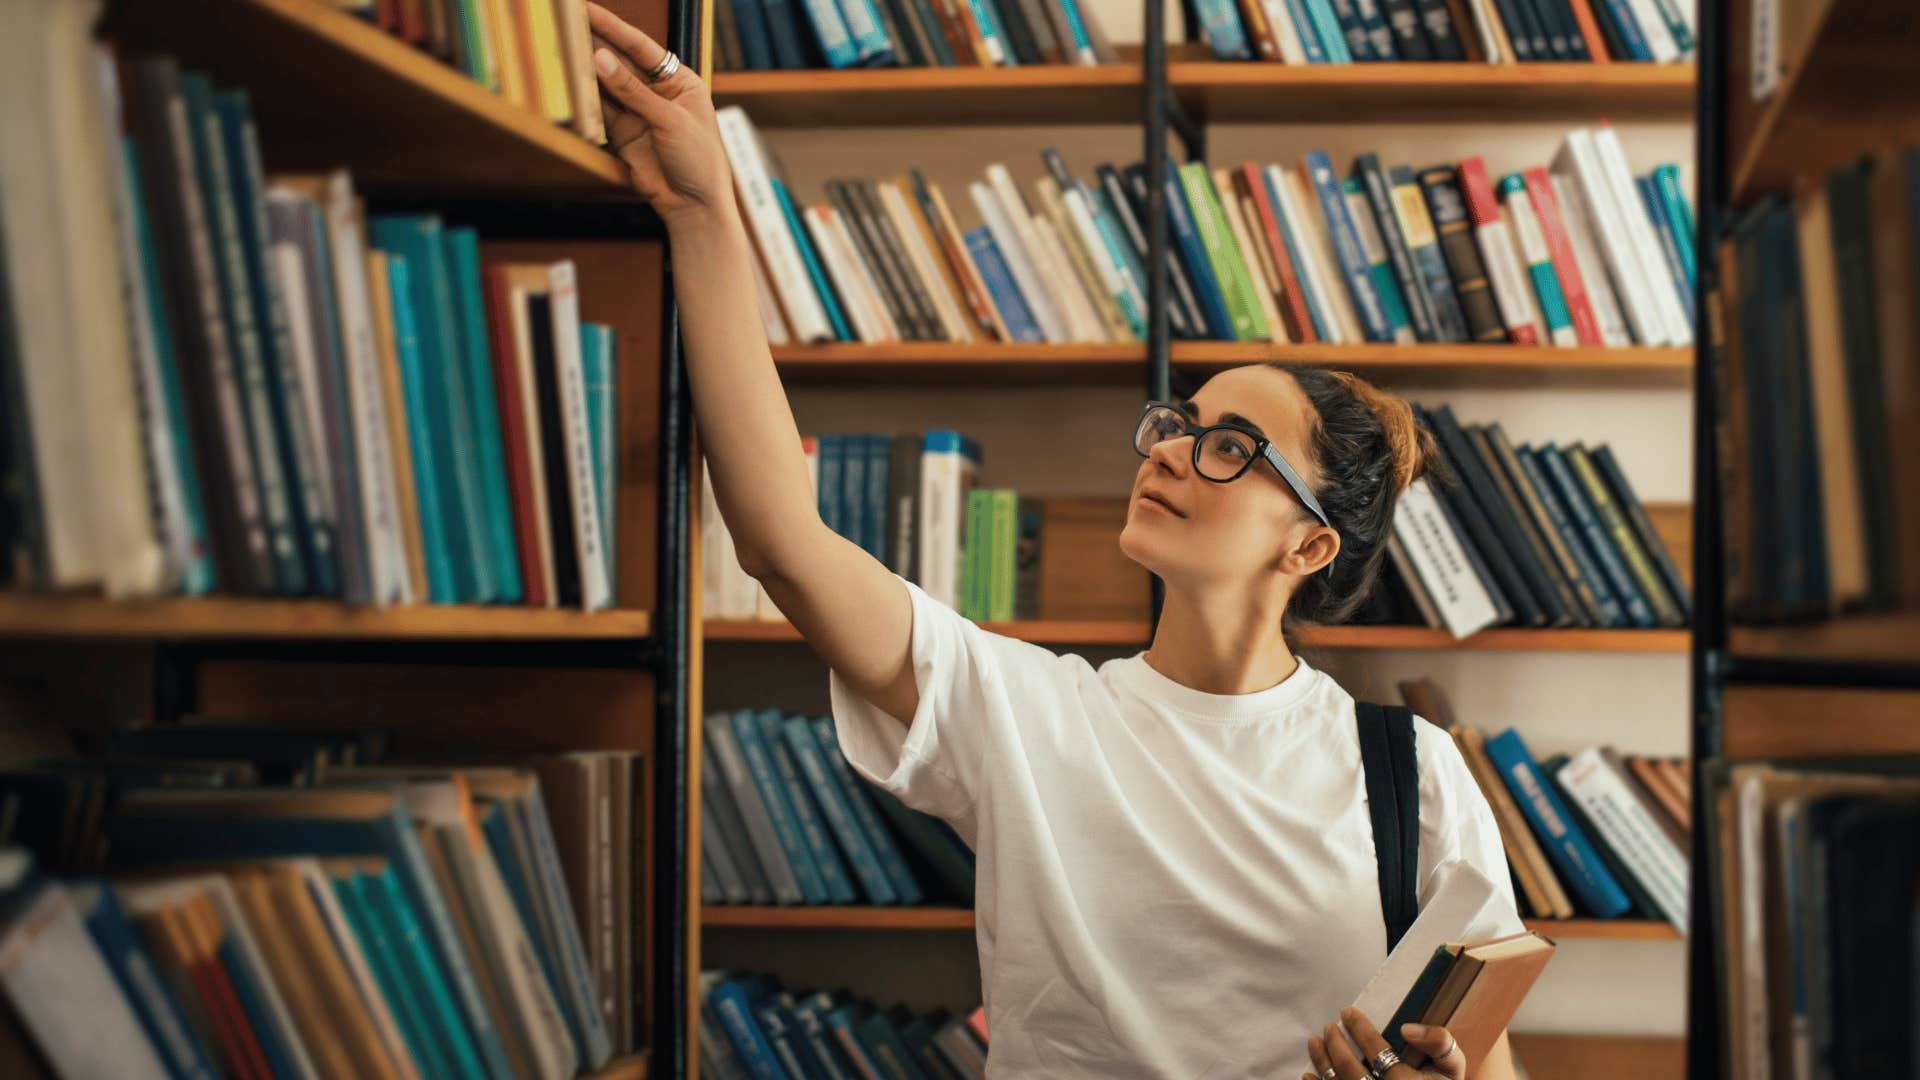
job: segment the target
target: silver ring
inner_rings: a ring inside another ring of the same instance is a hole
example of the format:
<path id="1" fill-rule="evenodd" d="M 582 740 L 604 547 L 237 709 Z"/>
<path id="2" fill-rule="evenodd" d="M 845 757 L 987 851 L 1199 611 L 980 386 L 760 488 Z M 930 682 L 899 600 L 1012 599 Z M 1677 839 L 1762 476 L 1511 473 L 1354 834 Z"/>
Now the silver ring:
<path id="1" fill-rule="evenodd" d="M 1321 1080 L 1339 1080 L 1337 1071 L 1331 1066 L 1330 1066 L 1320 1072 Z"/>
<path id="2" fill-rule="evenodd" d="M 1453 1055 L 1458 1049 L 1456 1040 L 1449 1034 L 1449 1044 L 1447 1048 L 1435 1057 L 1435 1061 L 1445 1059 Z"/>
<path id="3" fill-rule="evenodd" d="M 1368 1064 L 1369 1070 L 1375 1078 L 1383 1077 L 1392 1067 L 1403 1063 L 1401 1057 L 1390 1047 L 1382 1049 Z"/>
<path id="4" fill-rule="evenodd" d="M 645 73 L 646 80 L 650 83 L 656 83 L 671 77 L 680 69 L 681 63 L 676 54 L 669 49 L 665 54 L 662 60 Z"/>

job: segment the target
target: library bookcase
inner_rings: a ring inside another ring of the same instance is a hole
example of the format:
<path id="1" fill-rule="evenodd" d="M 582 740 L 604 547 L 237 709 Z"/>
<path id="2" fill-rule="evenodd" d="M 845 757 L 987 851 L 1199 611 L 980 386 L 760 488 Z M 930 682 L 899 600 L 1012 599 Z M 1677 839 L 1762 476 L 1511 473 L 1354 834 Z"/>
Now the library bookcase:
<path id="1" fill-rule="evenodd" d="M 1354 117 L 1420 134 L 1434 125 L 1452 125 L 1420 153 L 1466 150 L 1481 125 L 1612 119 L 1683 126 L 1694 116 L 1695 83 L 1692 65 L 1415 63 L 1293 67 L 1270 63 L 1216 63 L 1195 44 L 1167 44 L 1162 5 L 1148 3 L 1141 46 L 1118 45 L 1121 62 L 1097 67 L 933 68 L 826 71 L 721 71 L 710 78 L 717 105 L 742 105 L 786 163 L 792 187 L 812 189 L 823 176 L 860 174 L 863 165 L 844 163 L 867 135 L 886 147 L 889 173 L 950 132 L 970 142 L 937 150 L 949 171 L 977 148 L 1000 153 L 993 133 L 1032 142 L 1091 128 L 1139 139 L 1130 152 L 1154 174 L 1175 136 L 1193 160 L 1205 157 L 1210 125 L 1333 125 Z M 1129 390 L 1166 398 L 1171 382 L 1257 361 L 1283 360 L 1355 371 L 1382 384 L 1513 395 L 1545 391 L 1627 391 L 1690 404 L 1695 360 L 1689 348 L 1529 349 L 1497 345 L 1283 345 L 1171 340 L 1161 316 L 1144 343 L 1039 345 L 925 343 L 782 345 L 772 351 L 805 433 L 938 421 L 945 395 L 982 391 L 1055 403 L 1094 393 L 1107 405 Z M 975 922 L 964 908 L 754 907 L 697 904 L 687 968 L 740 966 L 786 974 L 790 985 L 848 986 L 863 994 L 862 976 L 885 985 L 888 1002 L 932 981 L 918 997 L 957 1009 L 978 1002 L 979 983 L 922 969 L 928 953 L 910 943 L 936 939 L 940 965 L 962 965 Z M 1047 491 L 1040 620 L 987 624 L 989 630 L 1102 658 L 1136 652 L 1151 639 L 1155 605 L 1148 576 L 1113 548 L 1126 511 L 1124 497 Z M 1462 641 L 1423 627 L 1350 626 L 1305 629 L 1303 647 L 1364 665 L 1374 655 L 1433 656 L 1468 666 L 1489 655 L 1549 666 L 1578 655 L 1617 665 L 1651 654 L 1677 677 L 1662 701 L 1679 749 L 1687 711 L 1678 677 L 1694 642 L 1690 630 L 1487 630 Z M 795 696 L 824 708 L 826 673 L 785 621 L 710 620 L 699 610 L 700 544 L 690 545 L 691 641 L 696 657 L 689 722 L 697 728 L 709 710 L 751 705 L 807 712 L 800 702 L 755 695 L 758 681 L 818 685 Z M 1515 1036 L 1522 1056 L 1541 1077 L 1679 1076 L 1685 1051 L 1678 1037 L 1559 1035 Z M 1552 937 L 1678 950 L 1680 936 L 1666 923 L 1572 919 L 1532 923 Z M 1687 502 L 1650 504 L 1657 529 L 1682 568 L 1691 569 L 1695 524 Z M 1161 266 L 1164 215 L 1149 210 L 1150 266 Z M 911 402 L 909 420 L 872 411 Z M 697 824 L 687 873 L 698 874 Z M 685 743 L 697 759 L 702 741 L 696 732 Z"/>

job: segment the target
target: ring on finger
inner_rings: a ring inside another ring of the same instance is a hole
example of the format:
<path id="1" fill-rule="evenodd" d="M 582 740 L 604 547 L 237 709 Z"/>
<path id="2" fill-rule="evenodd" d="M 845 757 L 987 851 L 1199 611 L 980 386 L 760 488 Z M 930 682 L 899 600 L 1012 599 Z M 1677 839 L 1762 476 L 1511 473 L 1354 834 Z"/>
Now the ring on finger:
<path id="1" fill-rule="evenodd" d="M 1320 1071 L 1321 1080 L 1340 1080 L 1337 1072 L 1331 1065 Z"/>
<path id="2" fill-rule="evenodd" d="M 681 63 L 674 51 L 668 50 L 659 62 L 645 72 L 645 78 L 650 83 L 657 83 L 673 76 L 681 68 Z"/>
<path id="3" fill-rule="evenodd" d="M 1374 1077 L 1383 1077 L 1394 1066 L 1402 1063 L 1400 1056 L 1389 1046 L 1379 1051 L 1368 1063 L 1369 1070 Z"/>

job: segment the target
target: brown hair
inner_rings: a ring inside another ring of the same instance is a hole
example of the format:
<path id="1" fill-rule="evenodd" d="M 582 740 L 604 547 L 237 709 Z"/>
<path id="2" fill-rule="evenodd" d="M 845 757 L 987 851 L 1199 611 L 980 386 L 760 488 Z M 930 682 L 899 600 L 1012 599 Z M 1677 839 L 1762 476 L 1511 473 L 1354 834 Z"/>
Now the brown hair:
<path id="1" fill-rule="evenodd" d="M 1350 374 L 1271 361 L 1268 366 L 1292 376 L 1315 409 L 1316 421 L 1309 449 L 1319 478 L 1314 492 L 1342 540 L 1339 553 L 1329 565 L 1302 581 L 1288 604 L 1288 622 L 1328 624 L 1343 622 L 1363 603 L 1376 584 L 1392 528 L 1394 508 L 1401 493 L 1415 480 L 1445 470 L 1430 433 L 1416 418 L 1409 402 Z"/>

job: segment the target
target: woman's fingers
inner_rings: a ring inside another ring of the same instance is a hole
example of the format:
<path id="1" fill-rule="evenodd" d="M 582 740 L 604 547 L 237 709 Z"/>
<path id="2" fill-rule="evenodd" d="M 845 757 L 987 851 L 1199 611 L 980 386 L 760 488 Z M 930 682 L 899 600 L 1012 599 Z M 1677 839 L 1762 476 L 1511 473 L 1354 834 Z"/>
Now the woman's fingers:
<path id="1" fill-rule="evenodd" d="M 667 50 L 649 35 L 623 20 L 605 8 L 589 0 L 586 6 L 592 32 L 626 55 L 640 72 L 649 72 L 655 69 L 665 57 Z M 662 80 L 653 87 L 660 96 L 671 99 L 689 86 L 699 84 L 699 77 L 683 65 L 672 77 Z"/>
<path id="2" fill-rule="evenodd" d="M 1349 1007 L 1342 1010 L 1341 1017 L 1346 1030 L 1358 1046 L 1366 1061 L 1372 1061 L 1384 1050 L 1390 1046 L 1364 1013 L 1357 1009 Z M 1388 1070 L 1386 1076 L 1394 1080 L 1414 1074 L 1413 1066 L 1400 1065 Z"/>
<path id="3" fill-rule="evenodd" d="M 1307 1041 L 1311 1066 L 1317 1075 L 1306 1080 L 1323 1080 L 1329 1070 L 1334 1068 L 1324 1039 L 1318 1035 L 1309 1037 Z M 1347 1080 L 1347 1074 L 1341 1073 L 1336 1069 L 1334 1074 L 1343 1080 Z"/>
<path id="4" fill-rule="evenodd" d="M 629 67 L 621 62 L 610 49 L 596 49 L 593 58 L 595 69 L 603 88 L 619 104 L 639 116 L 653 127 L 669 127 L 677 121 L 680 111 L 675 105 L 661 97 Z"/>
<path id="5" fill-rule="evenodd" d="M 1455 1076 L 1464 1076 L 1466 1064 L 1465 1055 L 1450 1032 L 1443 1027 L 1409 1023 L 1402 1026 L 1402 1035 L 1408 1046 L 1426 1055 L 1430 1060 L 1432 1066 Z"/>
<path id="6" fill-rule="evenodd" d="M 1325 1029 L 1323 1039 L 1328 1059 L 1341 1080 L 1363 1080 L 1370 1075 L 1368 1068 L 1354 1054 L 1339 1026 L 1330 1023 Z"/>

